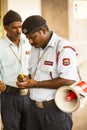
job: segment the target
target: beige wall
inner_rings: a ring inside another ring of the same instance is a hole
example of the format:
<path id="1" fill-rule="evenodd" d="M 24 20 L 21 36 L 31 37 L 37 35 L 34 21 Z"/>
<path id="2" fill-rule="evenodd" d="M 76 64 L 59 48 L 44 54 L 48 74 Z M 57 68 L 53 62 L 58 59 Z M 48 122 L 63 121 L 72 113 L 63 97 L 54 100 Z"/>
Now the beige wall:
<path id="1" fill-rule="evenodd" d="M 75 42 L 75 45 L 77 49 L 79 55 L 78 56 L 79 61 L 78 59 L 79 66 L 81 73 L 83 79 L 87 81 L 87 72 L 86 74 L 87 70 L 87 66 L 86 68 L 87 64 L 87 57 L 86 59 L 87 52 L 87 48 L 86 50 L 87 46 L 87 19 L 74 19 L 73 14 L 73 0 L 67 0 L 69 1 L 68 5 L 68 9 L 69 17 L 68 16 L 69 22 L 69 38 L 74 44 Z"/>
<path id="2" fill-rule="evenodd" d="M 47 20 L 48 24 L 50 28 L 50 29 L 54 30 L 57 34 L 64 37 L 64 38 L 68 38 L 68 7 L 67 9 L 68 4 L 68 0 L 61 0 L 63 1 L 59 0 L 42 0 L 42 14 Z"/>
<path id="3" fill-rule="evenodd" d="M 12 9 L 20 13 L 23 19 L 23 20 L 28 17 L 28 16 L 37 14 L 41 14 L 41 0 L 8 0 L 8 10 L 11 9 Z"/>

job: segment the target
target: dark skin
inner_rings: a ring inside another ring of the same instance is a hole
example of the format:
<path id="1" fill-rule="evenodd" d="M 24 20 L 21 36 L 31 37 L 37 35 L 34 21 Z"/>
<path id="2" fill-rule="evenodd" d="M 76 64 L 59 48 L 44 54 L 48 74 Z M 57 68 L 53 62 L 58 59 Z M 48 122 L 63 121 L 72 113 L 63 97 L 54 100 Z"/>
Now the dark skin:
<path id="1" fill-rule="evenodd" d="M 21 82 L 17 80 L 17 83 L 16 83 L 19 88 L 39 88 L 37 87 L 43 88 L 56 89 L 62 86 L 67 86 L 71 85 L 76 81 L 65 79 L 64 79 L 60 77 L 54 79 L 42 81 L 37 81 L 33 79 L 31 79 L 27 76 L 25 76 L 25 79 L 24 77 L 23 82 Z M 40 48 L 40 47 L 44 49 L 47 45 L 49 40 L 50 40 L 51 34 L 52 36 L 51 32 L 47 31 L 44 27 L 42 28 L 38 31 L 34 33 L 28 34 L 26 36 L 28 39 L 30 44 L 36 48 Z"/>

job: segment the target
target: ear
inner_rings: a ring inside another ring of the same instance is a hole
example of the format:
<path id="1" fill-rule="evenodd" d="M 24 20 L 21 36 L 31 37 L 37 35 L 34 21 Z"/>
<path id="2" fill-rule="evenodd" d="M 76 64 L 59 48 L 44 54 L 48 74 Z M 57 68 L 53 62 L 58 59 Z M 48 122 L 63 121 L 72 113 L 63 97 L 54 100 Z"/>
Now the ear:
<path id="1" fill-rule="evenodd" d="M 7 32 L 8 29 L 8 26 L 4 26 L 4 28 Z"/>
<path id="2" fill-rule="evenodd" d="M 42 26 L 41 30 L 45 35 L 47 32 L 47 30 L 43 27 Z"/>

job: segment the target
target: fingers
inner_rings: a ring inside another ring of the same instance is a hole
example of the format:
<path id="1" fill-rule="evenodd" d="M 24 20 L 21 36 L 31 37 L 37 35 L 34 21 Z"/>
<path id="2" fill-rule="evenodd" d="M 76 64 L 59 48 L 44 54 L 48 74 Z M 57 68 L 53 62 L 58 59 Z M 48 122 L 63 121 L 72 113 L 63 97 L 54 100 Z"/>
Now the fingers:
<path id="1" fill-rule="evenodd" d="M 1 81 L 0 82 L 0 91 L 2 92 L 6 89 L 6 85 Z"/>
<path id="2" fill-rule="evenodd" d="M 26 76 L 23 80 L 23 82 L 21 82 L 18 80 L 17 79 L 16 85 L 21 88 L 34 88 L 32 87 L 36 85 L 33 85 L 37 82 L 36 81 L 32 79 L 30 79 L 27 77 Z"/>
<path id="3" fill-rule="evenodd" d="M 27 82 L 21 82 L 17 81 L 16 84 L 19 88 L 26 88 L 27 86 Z"/>
<path id="4" fill-rule="evenodd" d="M 19 74 L 17 78 L 18 81 L 23 82 L 24 76 L 23 74 Z"/>

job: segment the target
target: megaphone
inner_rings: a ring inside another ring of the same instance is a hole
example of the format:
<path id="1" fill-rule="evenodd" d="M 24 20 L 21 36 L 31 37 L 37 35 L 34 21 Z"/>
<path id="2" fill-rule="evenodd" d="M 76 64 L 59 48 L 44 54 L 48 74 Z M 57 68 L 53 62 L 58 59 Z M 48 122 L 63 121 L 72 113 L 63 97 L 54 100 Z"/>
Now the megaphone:
<path id="1" fill-rule="evenodd" d="M 55 102 L 58 108 L 64 112 L 69 113 L 71 113 L 75 111 L 79 108 L 81 101 L 83 98 L 84 97 L 86 97 L 87 95 L 87 83 L 85 81 L 81 81 L 76 84 L 69 86 L 65 86 L 58 88 L 57 92 L 56 90 L 55 98 Z"/>

